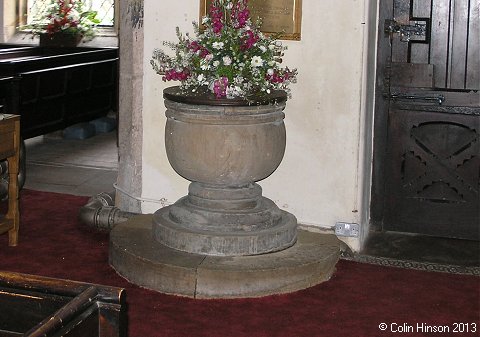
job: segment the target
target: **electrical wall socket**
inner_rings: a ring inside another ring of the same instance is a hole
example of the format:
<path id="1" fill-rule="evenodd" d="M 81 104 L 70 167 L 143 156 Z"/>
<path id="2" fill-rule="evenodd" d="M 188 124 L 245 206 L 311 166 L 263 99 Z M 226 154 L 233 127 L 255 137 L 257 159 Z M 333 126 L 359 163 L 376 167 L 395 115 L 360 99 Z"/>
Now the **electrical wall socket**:
<path id="1" fill-rule="evenodd" d="M 359 225 L 355 223 L 336 222 L 335 227 L 335 233 L 337 236 L 352 237 L 358 237 L 359 235 Z"/>

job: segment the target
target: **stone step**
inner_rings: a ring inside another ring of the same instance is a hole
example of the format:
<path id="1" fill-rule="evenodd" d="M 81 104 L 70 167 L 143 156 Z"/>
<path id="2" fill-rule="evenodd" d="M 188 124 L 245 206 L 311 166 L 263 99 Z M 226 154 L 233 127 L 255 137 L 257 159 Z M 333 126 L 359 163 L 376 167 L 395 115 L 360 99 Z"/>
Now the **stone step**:
<path id="1" fill-rule="evenodd" d="M 159 292 L 195 298 L 227 298 L 256 297 L 291 292 L 307 288 L 328 280 L 333 273 L 343 245 L 335 236 L 299 230 L 296 244 L 290 248 L 277 252 L 260 255 L 231 257 L 209 256 L 182 252 L 167 247 L 154 240 L 152 233 L 152 215 L 140 215 L 116 226 L 110 233 L 110 265 L 123 277 L 135 284 Z"/>

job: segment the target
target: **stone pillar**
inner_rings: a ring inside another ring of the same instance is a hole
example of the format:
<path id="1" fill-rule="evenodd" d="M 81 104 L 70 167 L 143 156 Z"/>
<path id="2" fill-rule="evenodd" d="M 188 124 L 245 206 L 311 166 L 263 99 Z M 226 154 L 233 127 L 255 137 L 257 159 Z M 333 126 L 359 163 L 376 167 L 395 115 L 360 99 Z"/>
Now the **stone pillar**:
<path id="1" fill-rule="evenodd" d="M 142 195 L 142 159 L 143 125 L 142 115 L 143 105 L 143 66 L 144 44 L 143 13 L 144 0 L 120 0 L 119 41 L 120 61 L 119 76 L 119 169 L 117 181 L 116 206 L 124 211 L 135 212 L 141 212 L 141 203 L 137 198 Z"/>
<path id="2" fill-rule="evenodd" d="M 15 0 L 0 0 L 0 42 L 6 42 L 15 34 L 15 30 L 19 23 L 17 19 L 17 4 Z M 21 7 L 24 1 L 20 1 L 19 7 Z"/>

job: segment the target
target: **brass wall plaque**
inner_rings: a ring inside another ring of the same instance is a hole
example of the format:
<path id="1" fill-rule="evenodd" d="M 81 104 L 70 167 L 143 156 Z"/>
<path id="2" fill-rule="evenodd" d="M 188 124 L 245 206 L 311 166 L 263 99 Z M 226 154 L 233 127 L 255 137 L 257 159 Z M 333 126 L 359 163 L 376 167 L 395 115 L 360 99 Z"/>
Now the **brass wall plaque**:
<path id="1" fill-rule="evenodd" d="M 277 33 L 281 34 L 281 39 L 290 40 L 300 40 L 301 36 L 302 0 L 249 0 L 248 5 L 250 9 L 253 22 L 258 18 L 262 19 L 261 31 L 267 34 Z M 202 17 L 206 15 L 207 11 L 213 0 L 200 0 L 200 23 Z"/>

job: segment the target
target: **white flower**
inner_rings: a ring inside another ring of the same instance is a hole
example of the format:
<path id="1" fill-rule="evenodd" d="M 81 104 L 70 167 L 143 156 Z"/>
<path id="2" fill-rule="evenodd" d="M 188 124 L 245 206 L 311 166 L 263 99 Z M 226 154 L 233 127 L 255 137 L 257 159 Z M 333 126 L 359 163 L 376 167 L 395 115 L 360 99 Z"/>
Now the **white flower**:
<path id="1" fill-rule="evenodd" d="M 201 82 L 204 80 L 204 76 L 205 75 L 202 74 L 198 75 L 197 79 L 200 83 Z"/>
<path id="2" fill-rule="evenodd" d="M 232 61 L 232 60 L 229 56 L 225 56 L 224 55 L 223 60 L 224 65 L 228 66 L 231 65 Z"/>
<path id="3" fill-rule="evenodd" d="M 222 49 L 224 47 L 224 43 L 222 42 L 214 42 L 212 45 L 213 48 L 218 49 Z"/>
<path id="4" fill-rule="evenodd" d="M 214 68 L 215 67 L 218 67 L 220 64 L 221 63 L 217 60 L 216 59 L 213 63 Z"/>
<path id="5" fill-rule="evenodd" d="M 265 46 L 261 45 L 259 48 L 262 52 L 266 52 L 267 48 Z"/>
<path id="6" fill-rule="evenodd" d="M 214 56 L 212 55 L 214 54 L 209 54 L 205 56 L 205 60 L 210 61 L 212 60 Z"/>
<path id="7" fill-rule="evenodd" d="M 229 86 L 226 88 L 226 92 L 227 98 L 231 98 L 244 96 L 245 93 L 244 92 L 239 86 Z"/>
<path id="8" fill-rule="evenodd" d="M 202 24 L 205 24 L 209 22 L 209 17 L 205 16 L 202 18 Z"/>
<path id="9" fill-rule="evenodd" d="M 274 74 L 274 70 L 271 68 L 270 67 L 267 71 L 267 74 L 271 76 Z"/>
<path id="10" fill-rule="evenodd" d="M 259 56 L 253 56 L 251 60 L 251 66 L 254 67 L 261 67 L 263 65 L 263 61 L 261 57 Z"/>

